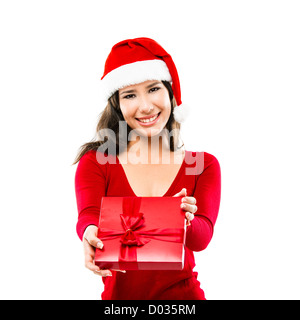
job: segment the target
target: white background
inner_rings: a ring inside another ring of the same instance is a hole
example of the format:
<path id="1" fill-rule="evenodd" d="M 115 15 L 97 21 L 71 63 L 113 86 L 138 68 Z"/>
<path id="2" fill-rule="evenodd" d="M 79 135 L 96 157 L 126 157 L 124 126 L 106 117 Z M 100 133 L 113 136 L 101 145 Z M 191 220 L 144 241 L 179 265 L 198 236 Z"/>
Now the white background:
<path id="1" fill-rule="evenodd" d="M 71 166 L 79 146 L 93 138 L 98 117 L 104 106 L 101 99 L 100 82 L 105 60 L 112 46 L 121 40 L 137 37 L 149 37 L 155 39 L 172 55 L 180 76 L 183 102 L 189 104 L 191 111 L 189 119 L 183 125 L 182 135 L 187 150 L 210 152 L 218 158 L 222 172 L 222 199 L 213 239 L 206 250 L 195 254 L 200 281 L 208 299 L 299 299 L 299 242 L 300 207 L 299 203 L 300 163 L 299 141 L 300 73 L 300 1 L 253 1 L 160 1 L 65 1 L 12 1 L 0 3 L 0 21 L 1 159 L 0 173 L 1 195 L 0 241 L 1 246 L 0 299 L 100 299 L 102 280 L 84 267 L 81 243 L 76 233 L 77 211 L 74 189 L 74 177 L 76 166 Z"/>

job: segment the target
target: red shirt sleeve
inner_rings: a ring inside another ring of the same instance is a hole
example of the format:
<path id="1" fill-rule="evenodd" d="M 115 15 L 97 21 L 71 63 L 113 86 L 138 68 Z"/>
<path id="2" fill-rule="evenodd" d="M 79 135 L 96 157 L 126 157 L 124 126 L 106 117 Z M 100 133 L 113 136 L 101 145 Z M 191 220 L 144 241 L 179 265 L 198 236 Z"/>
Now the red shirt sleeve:
<path id="1" fill-rule="evenodd" d="M 198 209 L 195 214 L 195 218 L 191 221 L 191 225 L 187 227 L 186 240 L 186 246 L 193 251 L 200 251 L 205 249 L 211 240 L 213 233 L 214 227 L 218 214 L 220 204 L 221 192 L 221 174 L 219 162 L 214 156 L 205 152 L 204 155 L 204 170 L 197 178 L 195 190 L 192 196 L 196 198 L 196 204 Z"/>
<path id="2" fill-rule="evenodd" d="M 78 164 L 75 176 L 75 190 L 77 202 L 78 214 L 78 220 L 76 228 L 78 236 L 82 240 L 84 232 L 87 226 L 93 224 L 98 226 L 102 196 L 105 196 L 106 188 L 105 170 L 106 166 L 98 163 L 96 157 L 96 151 L 89 151 L 81 158 Z"/>

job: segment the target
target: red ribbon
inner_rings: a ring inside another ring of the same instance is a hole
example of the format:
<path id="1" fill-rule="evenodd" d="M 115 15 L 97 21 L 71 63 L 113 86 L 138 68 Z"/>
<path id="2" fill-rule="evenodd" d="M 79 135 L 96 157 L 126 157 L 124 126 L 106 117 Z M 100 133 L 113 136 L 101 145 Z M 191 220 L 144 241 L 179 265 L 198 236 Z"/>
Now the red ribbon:
<path id="1" fill-rule="evenodd" d="M 184 233 L 184 228 L 158 228 L 149 230 L 145 230 L 145 221 L 144 214 L 140 212 L 140 208 L 142 197 L 123 197 L 123 212 L 120 217 L 123 230 L 118 230 L 99 227 L 98 237 L 102 240 L 112 240 L 120 237 L 121 247 L 120 245 L 119 264 L 120 269 L 126 269 L 126 265 L 122 262 L 129 262 L 136 265 L 135 268 L 138 269 L 137 260 L 137 248 L 146 244 L 153 239 L 170 242 L 183 243 Z"/>

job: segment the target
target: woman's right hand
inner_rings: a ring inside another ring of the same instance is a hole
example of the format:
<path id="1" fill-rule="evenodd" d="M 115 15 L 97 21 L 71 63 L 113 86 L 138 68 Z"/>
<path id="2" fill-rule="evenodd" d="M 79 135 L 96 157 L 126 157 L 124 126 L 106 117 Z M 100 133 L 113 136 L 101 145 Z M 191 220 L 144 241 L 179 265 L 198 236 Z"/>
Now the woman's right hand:
<path id="1" fill-rule="evenodd" d="M 89 225 L 86 229 L 83 236 L 83 243 L 85 262 L 85 266 L 90 270 L 94 272 L 94 273 L 103 277 L 109 276 L 113 276 L 110 270 L 106 269 L 101 269 L 97 266 L 96 266 L 94 262 L 95 252 L 95 248 L 103 249 L 103 244 L 101 240 L 97 237 L 98 232 L 98 228 L 94 225 Z M 127 273 L 126 272 L 125 270 L 121 270 L 113 269 L 113 271 L 118 271 L 123 273 Z"/>

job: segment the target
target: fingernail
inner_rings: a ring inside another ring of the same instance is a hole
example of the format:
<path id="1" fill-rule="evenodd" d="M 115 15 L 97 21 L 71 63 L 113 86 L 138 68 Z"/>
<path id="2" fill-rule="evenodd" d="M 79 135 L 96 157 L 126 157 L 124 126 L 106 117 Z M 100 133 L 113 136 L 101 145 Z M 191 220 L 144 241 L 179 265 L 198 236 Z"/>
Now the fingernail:
<path id="1" fill-rule="evenodd" d="M 97 246 L 98 248 L 102 249 L 103 247 L 103 243 L 99 242 L 98 241 Z"/>
<path id="2" fill-rule="evenodd" d="M 187 206 L 185 204 L 181 204 L 181 208 L 185 208 Z"/>

